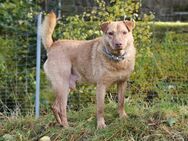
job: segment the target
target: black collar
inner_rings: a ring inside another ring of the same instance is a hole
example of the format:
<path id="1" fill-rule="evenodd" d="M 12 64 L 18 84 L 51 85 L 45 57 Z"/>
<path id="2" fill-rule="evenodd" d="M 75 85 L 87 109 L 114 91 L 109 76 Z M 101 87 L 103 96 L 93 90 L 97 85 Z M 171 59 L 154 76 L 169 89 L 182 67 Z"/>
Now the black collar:
<path id="1" fill-rule="evenodd" d="M 110 59 L 111 60 L 118 62 L 124 60 L 126 57 L 127 55 L 126 51 L 124 54 L 117 56 L 113 54 L 105 47 L 103 47 L 103 51 L 104 55 Z"/>

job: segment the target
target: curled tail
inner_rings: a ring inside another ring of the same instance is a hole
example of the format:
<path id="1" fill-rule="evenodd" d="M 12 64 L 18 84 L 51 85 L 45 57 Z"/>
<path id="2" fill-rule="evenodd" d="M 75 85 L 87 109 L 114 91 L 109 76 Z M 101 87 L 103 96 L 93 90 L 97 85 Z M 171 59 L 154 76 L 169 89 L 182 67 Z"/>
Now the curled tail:
<path id="1" fill-rule="evenodd" d="M 54 12 L 50 12 L 46 17 L 45 15 L 45 18 L 42 24 L 41 29 L 41 34 L 42 42 L 45 48 L 48 49 L 50 46 L 51 48 L 51 46 L 53 42 L 52 36 L 54 29 L 56 25 L 56 16 Z"/>

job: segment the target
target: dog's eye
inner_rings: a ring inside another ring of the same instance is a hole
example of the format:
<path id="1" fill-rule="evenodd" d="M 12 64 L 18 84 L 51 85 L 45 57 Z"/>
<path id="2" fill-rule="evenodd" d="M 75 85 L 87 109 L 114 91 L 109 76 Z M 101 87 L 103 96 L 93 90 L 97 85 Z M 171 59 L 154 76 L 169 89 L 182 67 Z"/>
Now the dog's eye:
<path id="1" fill-rule="evenodd" d="M 113 32 L 109 32 L 107 33 L 111 36 L 115 34 Z"/>
<path id="2" fill-rule="evenodd" d="M 128 33 L 125 31 L 123 31 L 123 34 L 126 35 Z"/>

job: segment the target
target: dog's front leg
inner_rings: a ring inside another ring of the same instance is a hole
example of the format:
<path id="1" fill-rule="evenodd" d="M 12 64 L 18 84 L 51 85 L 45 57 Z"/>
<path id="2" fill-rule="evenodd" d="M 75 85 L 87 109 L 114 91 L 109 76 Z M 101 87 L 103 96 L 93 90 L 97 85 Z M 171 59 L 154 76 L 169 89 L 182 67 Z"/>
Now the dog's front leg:
<path id="1" fill-rule="evenodd" d="M 117 83 L 118 93 L 118 111 L 120 118 L 127 117 L 127 115 L 124 109 L 124 98 L 125 100 L 124 96 L 126 89 L 127 85 L 127 81 L 122 81 Z"/>
<path id="2" fill-rule="evenodd" d="M 104 118 L 104 103 L 106 91 L 106 86 L 104 84 L 98 83 L 96 89 L 96 96 L 97 112 L 97 128 L 105 128 L 106 126 Z"/>

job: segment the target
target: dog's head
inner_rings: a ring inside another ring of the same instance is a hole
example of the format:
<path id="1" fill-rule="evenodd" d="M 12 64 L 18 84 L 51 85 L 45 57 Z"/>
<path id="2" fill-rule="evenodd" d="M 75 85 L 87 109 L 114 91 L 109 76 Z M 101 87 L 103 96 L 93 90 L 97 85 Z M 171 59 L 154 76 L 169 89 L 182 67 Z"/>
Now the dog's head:
<path id="1" fill-rule="evenodd" d="M 129 44 L 133 42 L 132 30 L 133 30 L 135 26 L 135 22 L 133 21 L 117 21 L 115 22 L 106 22 L 101 25 L 101 30 L 103 31 L 104 35 L 104 42 L 107 47 L 111 50 L 114 51 L 118 51 L 125 50 Z"/>

